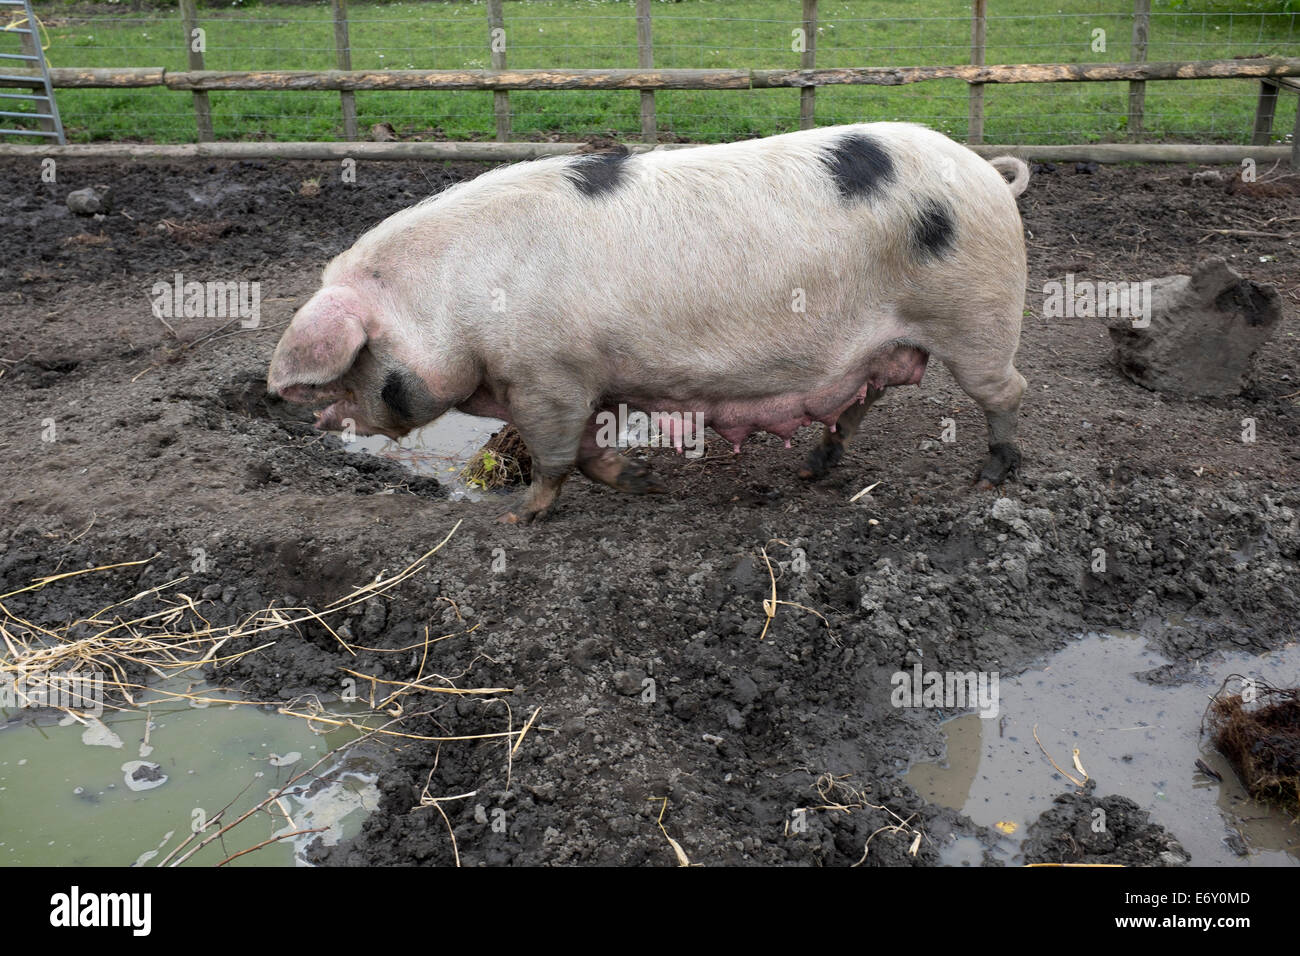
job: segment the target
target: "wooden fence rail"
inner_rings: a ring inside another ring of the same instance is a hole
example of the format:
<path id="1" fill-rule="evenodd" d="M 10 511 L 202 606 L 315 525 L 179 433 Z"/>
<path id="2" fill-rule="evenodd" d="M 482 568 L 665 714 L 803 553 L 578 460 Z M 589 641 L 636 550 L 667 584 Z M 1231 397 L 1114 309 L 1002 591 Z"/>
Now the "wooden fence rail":
<path id="1" fill-rule="evenodd" d="M 1269 78 L 1300 76 L 1300 57 L 1263 57 L 1246 59 L 1125 63 L 978 65 L 796 69 L 701 69 L 477 70 L 173 71 L 158 67 L 118 68 L 51 68 L 51 80 L 57 88 L 126 88 L 160 86 L 182 91 L 375 90 L 729 90 L 794 88 L 841 85 L 897 86 L 949 78 L 982 84 Z M 27 86 L 26 75 L 39 76 L 32 71 L 11 71 L 0 85 Z"/>
<path id="2" fill-rule="evenodd" d="M 583 147 L 581 143 L 494 142 L 296 142 L 232 141 L 224 142 L 178 144 L 90 143 L 57 146 L 41 144 L 0 144 L 0 158 L 40 156 L 116 160 L 258 159 L 338 161 L 348 159 L 356 161 L 400 160 L 510 162 L 571 154 Z M 1205 145 L 1199 144 L 1121 143 L 1070 145 L 978 145 L 971 148 L 981 156 L 1013 155 L 1029 161 L 1056 162 L 1091 161 L 1105 163 L 1140 162 L 1164 162 L 1210 164 L 1237 164 L 1247 157 L 1260 164 L 1286 160 L 1291 148 L 1286 146 Z M 632 143 L 629 150 L 692 148 L 692 144 L 664 144 L 653 146 Z"/>
<path id="3" fill-rule="evenodd" d="M 346 141 L 359 138 L 354 92 L 384 90 L 493 91 L 496 141 L 505 146 L 511 135 L 510 90 L 640 90 L 641 139 L 649 145 L 658 142 L 655 92 L 662 90 L 711 90 L 800 89 L 799 127 L 814 127 L 817 87 L 848 85 L 897 86 L 940 80 L 960 80 L 969 85 L 968 143 L 981 144 L 984 136 L 984 91 L 991 84 L 1127 81 L 1130 85 L 1127 117 L 1128 139 L 1140 139 L 1144 128 L 1145 83 L 1149 81 L 1241 78 L 1261 80 L 1261 116 L 1266 109 L 1271 127 L 1271 92 L 1300 78 L 1300 57 L 1267 57 L 1146 63 L 1151 0 L 1133 0 L 1133 32 L 1129 63 L 985 64 L 988 0 L 971 0 L 971 63 L 948 66 L 817 68 L 818 0 L 803 0 L 792 50 L 800 54 L 799 69 L 653 69 L 651 0 L 635 0 L 638 69 L 507 69 L 506 26 L 502 0 L 486 0 L 489 70 L 352 70 L 346 0 L 331 0 L 337 70 L 218 71 L 204 69 L 202 30 L 194 0 L 178 0 L 189 69 L 169 70 L 159 67 L 109 68 L 51 68 L 52 85 L 61 89 L 162 87 L 191 93 L 200 144 L 214 140 L 209 91 L 338 91 Z M 0 86 L 30 86 L 26 71 L 11 70 Z M 1300 166 L 1300 141 L 1292 147 L 1292 164 Z M 1269 136 L 1257 117 L 1254 140 Z"/>

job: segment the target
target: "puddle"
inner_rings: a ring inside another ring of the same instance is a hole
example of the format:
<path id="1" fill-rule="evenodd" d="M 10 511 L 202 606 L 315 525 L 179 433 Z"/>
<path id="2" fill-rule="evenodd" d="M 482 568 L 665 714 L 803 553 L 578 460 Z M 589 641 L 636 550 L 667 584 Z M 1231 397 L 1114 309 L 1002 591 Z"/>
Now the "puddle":
<path id="1" fill-rule="evenodd" d="M 458 478 L 463 469 L 493 433 L 501 429 L 505 423 L 495 419 L 470 416 L 452 409 L 430 424 L 412 432 L 399 442 L 383 436 L 359 436 L 343 446 L 350 452 L 380 455 L 397 461 L 416 474 L 435 478 L 448 488 L 450 500 L 480 500 L 486 493 L 467 485 Z"/>
<path id="2" fill-rule="evenodd" d="M 1041 742 L 1059 765 L 1073 773 L 1071 754 L 1078 747 L 1081 764 L 1097 782 L 1097 797 L 1118 793 L 1134 801 L 1180 841 L 1196 866 L 1300 865 L 1300 828 L 1283 811 L 1251 801 L 1227 761 L 1197 732 L 1209 697 L 1230 673 L 1260 678 L 1278 686 L 1295 686 L 1300 675 L 1300 646 L 1290 646 L 1260 657 L 1243 654 L 1218 655 L 1190 671 L 1190 681 L 1172 686 L 1157 686 L 1134 675 L 1170 664 L 1138 635 L 1088 634 L 1050 658 L 1046 664 L 1000 683 L 1000 716 L 986 720 L 969 713 L 941 725 L 948 744 L 945 764 L 915 763 L 906 775 L 907 782 L 928 801 L 962 811 L 978 824 L 1010 831 L 1000 843 L 997 855 L 1017 863 L 1027 826 L 1072 786 L 1049 765 L 1032 734 L 1036 723 Z M 948 865 L 975 865 L 970 847 L 945 848 L 943 860 Z M 1223 776 L 1222 784 L 1195 770 L 1198 757 Z M 1247 856 L 1238 855 L 1229 843 L 1246 848 Z"/>
<path id="3" fill-rule="evenodd" d="M 349 729 L 317 736 L 304 721 L 250 706 L 215 703 L 197 707 L 153 692 L 140 698 L 143 712 L 108 712 L 84 726 L 53 714 L 35 718 L 10 710 L 9 718 L 21 718 L 0 730 L 0 866 L 113 866 L 157 864 L 190 835 L 195 822 L 208 820 L 229 803 L 223 821 L 227 824 L 292 778 L 358 735 Z M 377 765 L 359 753 L 344 752 L 296 784 L 269 813 L 257 813 L 193 856 L 186 865 L 211 865 L 279 834 L 325 826 L 329 830 L 281 840 L 231 862 L 231 866 L 307 866 L 301 853 L 318 836 L 329 846 L 358 833 L 365 816 L 378 805 Z M 190 692 L 235 701 L 236 694 L 200 685 Z M 333 770 L 332 783 L 322 784 L 318 779 Z"/>

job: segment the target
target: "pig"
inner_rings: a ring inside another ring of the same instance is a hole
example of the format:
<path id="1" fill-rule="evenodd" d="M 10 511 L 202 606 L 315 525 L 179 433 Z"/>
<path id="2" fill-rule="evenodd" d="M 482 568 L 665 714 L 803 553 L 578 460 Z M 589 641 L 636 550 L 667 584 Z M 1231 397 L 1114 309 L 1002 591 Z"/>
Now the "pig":
<path id="1" fill-rule="evenodd" d="M 663 491 L 648 467 L 598 439 L 597 414 L 623 406 L 686 423 L 703 422 L 736 447 L 759 429 L 789 440 L 798 428 L 820 421 L 825 432 L 799 474 L 813 480 L 838 463 L 867 410 L 889 387 L 918 384 L 931 357 L 939 359 L 987 417 L 989 452 L 975 478 L 979 487 L 997 487 L 1020 466 L 1016 420 L 1026 383 L 1015 367 L 1026 285 L 1026 254 L 1016 199 L 1028 185 L 1029 168 L 1013 156 L 986 161 L 938 132 L 911 123 L 871 123 L 815 129 L 735 143 L 633 153 L 620 151 L 556 157 L 497 168 L 388 217 L 327 265 L 320 289 L 294 316 L 271 358 L 267 388 L 292 403 L 330 403 L 317 413 L 317 426 L 399 438 L 453 408 L 515 424 L 531 455 L 533 478 L 521 501 L 499 520 L 529 523 L 548 514 L 574 465 L 588 478 L 628 493 Z"/>

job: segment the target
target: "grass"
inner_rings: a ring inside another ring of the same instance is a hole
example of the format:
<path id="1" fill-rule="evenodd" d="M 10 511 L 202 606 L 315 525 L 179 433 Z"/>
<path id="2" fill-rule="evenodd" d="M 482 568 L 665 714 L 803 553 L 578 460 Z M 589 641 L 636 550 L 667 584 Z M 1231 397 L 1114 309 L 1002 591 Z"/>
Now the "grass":
<path id="1" fill-rule="evenodd" d="M 817 46 L 818 66 L 915 65 L 969 62 L 969 3 L 957 0 L 902 4 L 888 0 L 821 0 Z M 799 66 L 790 32 L 800 24 L 797 0 L 689 0 L 652 5 L 657 67 L 786 68 Z M 486 12 L 482 2 L 352 3 L 349 12 L 353 68 L 484 68 L 488 65 Z M 516 68 L 608 68 L 636 66 L 636 25 L 632 3 L 588 0 L 513 0 L 505 5 L 509 66 Z M 1053 11 L 1035 0 L 999 0 L 991 5 L 986 63 L 1125 61 L 1130 56 L 1131 0 L 1063 0 Z M 1287 0 L 1154 0 L 1149 58 L 1154 60 L 1300 54 L 1300 14 L 1283 12 Z M 328 69 L 336 65 L 329 4 L 314 4 L 201 7 L 209 70 Z M 132 13 L 116 5 L 43 2 L 36 9 L 49 28 L 51 65 L 71 67 L 152 66 L 186 69 L 180 21 L 174 7 Z M 985 141 L 1003 143 L 1105 142 L 1126 138 L 1127 83 L 992 86 L 986 90 Z M 188 94 L 159 89 L 59 91 L 58 102 L 70 140 L 194 141 L 194 120 Z M 1259 84 L 1241 80 L 1151 83 L 1146 90 L 1146 131 L 1153 140 L 1248 143 Z M 662 92 L 656 97 L 660 129 L 691 140 L 716 141 L 782 132 L 797 127 L 799 91 Z M 218 139 L 327 140 L 342 137 L 338 94 L 303 92 L 235 92 L 210 94 Z M 917 120 L 963 140 L 967 131 L 967 89 L 961 81 L 939 81 L 905 87 L 825 87 L 817 93 L 817 122 L 823 125 L 881 119 Z M 518 139 L 602 133 L 632 138 L 639 131 L 639 93 L 619 91 L 512 92 L 513 132 Z M 403 136 L 490 139 L 494 125 L 490 92 L 358 92 L 359 123 L 391 122 Z M 1274 140 L 1292 128 L 1297 96 L 1283 96 L 1278 105 Z M 1105 50 L 1093 49 L 1096 30 L 1105 30 Z"/>

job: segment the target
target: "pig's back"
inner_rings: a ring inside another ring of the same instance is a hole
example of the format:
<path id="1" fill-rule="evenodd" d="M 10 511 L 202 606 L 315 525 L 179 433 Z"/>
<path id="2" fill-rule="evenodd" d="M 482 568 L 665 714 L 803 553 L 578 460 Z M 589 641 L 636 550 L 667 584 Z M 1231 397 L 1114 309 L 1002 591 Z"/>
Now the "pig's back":
<path id="1" fill-rule="evenodd" d="M 866 124 L 820 129 L 737 143 L 635 154 L 564 157 L 498 169 L 401 214 L 430 236 L 437 235 L 445 287 L 453 289 L 457 319 L 485 348 L 557 348 L 575 361 L 610 361 L 631 353 L 646 373 L 677 377 L 706 364 L 722 373 L 750 374 L 757 363 L 771 364 L 775 347 L 792 377 L 825 367 L 829 356 L 848 367 L 874 348 L 898 339 L 925 343 L 924 302 L 945 299 L 998 271 L 1014 273 L 1017 255 L 1023 271 L 1023 244 L 1013 198 L 999 174 L 983 160 L 940 134 L 912 124 Z M 1011 274 L 1006 287 L 1023 289 L 1023 277 Z"/>

